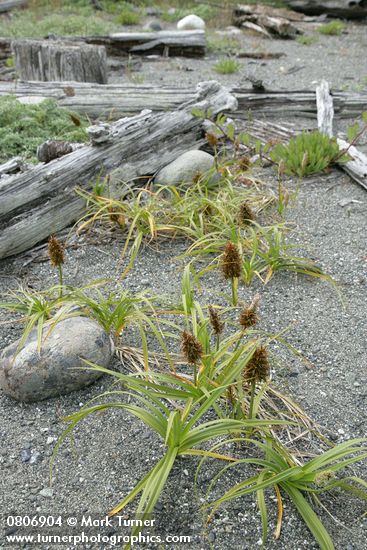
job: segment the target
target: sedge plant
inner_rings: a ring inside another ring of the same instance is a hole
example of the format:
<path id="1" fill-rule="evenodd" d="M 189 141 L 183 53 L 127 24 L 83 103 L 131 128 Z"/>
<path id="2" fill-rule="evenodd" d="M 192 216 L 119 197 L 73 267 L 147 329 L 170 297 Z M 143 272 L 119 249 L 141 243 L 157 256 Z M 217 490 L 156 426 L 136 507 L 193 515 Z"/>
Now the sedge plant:
<path id="1" fill-rule="evenodd" d="M 219 507 L 228 502 L 252 493 L 256 494 L 262 522 L 262 542 L 261 549 L 265 547 L 268 531 L 268 519 L 267 508 L 264 493 L 267 489 L 274 489 L 278 505 L 278 519 L 274 538 L 279 538 L 281 529 L 283 511 L 282 494 L 286 494 L 297 510 L 318 544 L 321 550 L 336 550 L 328 531 L 310 503 L 308 497 L 312 497 L 316 504 L 322 504 L 319 497 L 323 493 L 337 489 L 347 491 L 367 501 L 367 482 L 352 473 L 342 477 L 336 476 L 340 472 L 347 471 L 350 466 L 367 458 L 367 438 L 358 438 L 339 444 L 303 464 L 296 463 L 286 448 L 278 442 L 276 444 L 268 439 L 263 442 L 256 439 L 249 439 L 246 443 L 258 449 L 261 453 L 260 457 L 239 458 L 223 469 L 214 477 L 207 492 L 208 499 L 217 483 L 229 469 L 250 465 L 254 466 L 257 470 L 254 475 L 238 483 L 224 492 L 223 496 L 210 502 L 207 506 L 211 508 L 210 519 Z M 214 446 L 210 451 L 217 452 L 221 445 L 228 445 L 229 441 Z M 204 458 L 199 465 L 197 474 L 203 466 Z M 243 446 L 244 441 L 240 440 Z"/>

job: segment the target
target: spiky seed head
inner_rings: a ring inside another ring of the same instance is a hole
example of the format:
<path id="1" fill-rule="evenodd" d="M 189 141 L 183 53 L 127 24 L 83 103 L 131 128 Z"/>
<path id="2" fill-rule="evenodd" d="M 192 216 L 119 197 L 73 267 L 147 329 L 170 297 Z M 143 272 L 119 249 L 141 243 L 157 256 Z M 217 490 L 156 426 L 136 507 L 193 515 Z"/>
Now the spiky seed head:
<path id="1" fill-rule="evenodd" d="M 225 247 L 222 257 L 221 264 L 222 271 L 224 275 L 225 279 L 231 279 L 240 277 L 242 269 L 242 265 L 241 258 L 238 248 L 234 243 L 228 242 Z"/>
<path id="2" fill-rule="evenodd" d="M 255 325 L 259 319 L 257 309 L 258 309 L 259 295 L 256 295 L 250 305 L 246 305 L 241 312 L 239 319 L 239 322 L 242 328 L 245 330 Z"/>
<path id="3" fill-rule="evenodd" d="M 187 363 L 195 365 L 199 362 L 203 352 L 202 345 L 194 335 L 186 331 L 183 331 L 181 339 L 181 349 L 186 359 Z"/>
<path id="4" fill-rule="evenodd" d="M 243 156 L 239 159 L 238 164 L 238 166 L 240 170 L 245 171 L 247 171 L 249 168 L 251 164 L 251 161 L 249 157 L 247 156 Z"/>
<path id="5" fill-rule="evenodd" d="M 215 147 L 218 143 L 219 141 L 217 136 L 211 132 L 207 132 L 205 135 L 207 141 L 211 146 Z"/>
<path id="6" fill-rule="evenodd" d="M 123 228 L 126 226 L 126 220 L 124 215 L 122 214 L 121 213 L 118 217 L 117 222 L 120 227 Z"/>
<path id="7" fill-rule="evenodd" d="M 199 183 L 200 183 L 201 180 L 203 176 L 204 175 L 200 172 L 198 172 L 193 176 L 192 181 L 194 184 Z"/>
<path id="8" fill-rule="evenodd" d="M 218 313 L 213 307 L 213 306 L 209 305 L 208 307 L 210 323 L 213 329 L 214 334 L 218 336 L 223 332 L 224 328 L 224 322 L 222 322 Z"/>
<path id="9" fill-rule="evenodd" d="M 263 346 L 256 347 L 256 349 L 252 357 L 246 366 L 243 373 L 243 376 L 245 383 L 254 381 L 257 382 L 265 381 L 269 377 L 270 371 L 270 366 L 269 362 L 267 349 Z"/>
<path id="10" fill-rule="evenodd" d="M 245 202 L 240 205 L 239 214 L 238 219 L 239 217 L 239 223 L 242 225 L 247 225 L 252 221 L 256 218 L 255 217 L 254 213 L 250 207 L 246 202 Z"/>
<path id="11" fill-rule="evenodd" d="M 112 207 L 108 209 L 109 215 L 109 219 L 113 222 L 118 222 L 119 215 Z"/>
<path id="12" fill-rule="evenodd" d="M 58 267 L 64 263 L 64 247 L 56 237 L 51 236 L 48 241 L 48 252 L 51 265 L 55 267 Z"/>
<path id="13" fill-rule="evenodd" d="M 236 177 L 236 183 L 246 186 L 250 186 L 254 185 L 254 181 L 250 178 L 242 174 L 241 174 Z"/>

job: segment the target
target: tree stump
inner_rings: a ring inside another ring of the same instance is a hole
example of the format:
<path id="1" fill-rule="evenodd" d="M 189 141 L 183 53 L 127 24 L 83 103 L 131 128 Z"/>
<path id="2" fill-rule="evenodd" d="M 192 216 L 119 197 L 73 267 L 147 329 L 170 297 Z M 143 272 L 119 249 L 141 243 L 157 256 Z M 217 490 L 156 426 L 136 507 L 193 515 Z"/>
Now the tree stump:
<path id="1" fill-rule="evenodd" d="M 98 46 L 81 43 L 52 41 L 39 41 L 27 40 L 13 40 L 12 45 L 15 56 L 16 67 L 19 77 L 24 80 L 39 81 L 64 81 L 93 82 L 101 84 L 107 84 L 107 61 L 106 50 L 104 46 Z"/>

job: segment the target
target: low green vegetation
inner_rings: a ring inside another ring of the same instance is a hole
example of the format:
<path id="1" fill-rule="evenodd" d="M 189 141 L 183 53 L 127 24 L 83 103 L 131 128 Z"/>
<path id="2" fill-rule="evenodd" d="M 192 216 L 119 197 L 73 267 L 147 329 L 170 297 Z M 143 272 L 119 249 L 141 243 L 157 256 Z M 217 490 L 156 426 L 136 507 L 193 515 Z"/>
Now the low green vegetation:
<path id="1" fill-rule="evenodd" d="M 333 20 L 326 24 L 322 25 L 317 29 L 319 33 L 323 34 L 324 35 L 340 35 L 345 31 L 346 27 L 345 23 L 339 20 Z"/>
<path id="2" fill-rule="evenodd" d="M 214 71 L 218 73 L 219 74 L 231 74 L 236 73 L 240 70 L 241 66 L 240 62 L 237 59 L 233 58 L 223 58 L 223 59 L 217 62 L 213 67 Z"/>
<path id="3" fill-rule="evenodd" d="M 304 132 L 291 139 L 287 144 L 279 144 L 274 147 L 270 154 L 271 159 L 276 163 L 280 165 L 280 171 L 288 175 L 295 175 L 301 177 L 307 176 L 321 172 L 325 170 L 338 160 L 340 162 L 348 160 L 346 156 L 341 153 L 336 140 L 324 135 L 317 131 L 311 132 Z"/>
<path id="4" fill-rule="evenodd" d="M 14 37 L 43 38 L 50 34 L 54 34 L 62 36 L 72 36 L 103 35 L 115 32 L 119 29 L 118 25 L 103 15 L 99 15 L 90 6 L 66 5 L 54 11 L 48 6 L 43 10 L 39 5 L 33 10 L 15 10 L 10 20 L 4 17 L 0 17 L 0 35 L 4 37 Z"/>
<path id="5" fill-rule="evenodd" d="M 303 45 L 310 45 L 314 44 L 318 42 L 318 37 L 313 35 L 302 35 L 296 38 L 296 42 Z"/>
<path id="6" fill-rule="evenodd" d="M 283 494 L 288 496 L 322 550 L 334 550 L 333 541 L 308 495 L 312 495 L 317 506 L 323 492 L 336 490 L 335 497 L 341 498 L 340 491 L 347 491 L 362 499 L 367 499 L 367 483 L 348 468 L 367 458 L 367 439 L 356 439 L 334 446 L 322 436 L 312 421 L 292 399 L 279 390 L 271 379 L 271 371 L 277 367 L 276 351 L 281 345 L 299 356 L 299 352 L 284 340 L 284 331 L 269 333 L 259 328 L 259 298 L 256 294 L 249 304 L 239 301 L 233 279 L 239 277 L 239 247 L 228 241 L 220 261 L 222 276 L 232 280 L 232 297 L 224 304 L 207 304 L 203 303 L 194 282 L 196 278 L 190 263 L 184 268 L 179 299 L 128 293 L 121 287 L 110 292 L 104 287 L 110 281 L 93 281 L 81 288 L 64 284 L 60 269 L 60 284 L 46 290 L 22 289 L 10 292 L 10 301 L 0 304 L 6 310 L 22 315 L 25 326 L 22 344 L 33 328 L 37 328 L 39 349 L 42 345 L 43 326 L 48 323 L 49 333 L 55 324 L 66 317 L 84 315 L 97 321 L 114 339 L 117 354 L 127 367 L 126 357 L 135 358 L 129 362 L 132 372 L 125 374 L 85 361 L 86 368 L 111 376 L 115 382 L 109 390 L 64 419 L 67 424 L 55 447 L 50 466 L 51 477 L 58 450 L 82 420 L 92 415 L 116 409 L 132 414 L 162 440 L 162 453 L 151 468 L 110 512 L 109 516 L 122 513 L 128 505 L 138 500 L 135 515 L 140 520 L 150 518 L 174 468 L 184 467 L 178 459 L 182 456 L 202 459 L 192 480 L 193 488 L 201 489 L 200 474 L 208 460 L 225 466 L 212 476 L 202 510 L 212 522 L 218 508 L 225 503 L 251 493 L 256 493 L 263 528 L 261 548 L 265 548 L 268 532 L 268 514 L 264 491 L 274 489 L 278 511 L 275 537 L 280 538 L 283 517 Z M 129 324 L 137 329 L 141 339 L 141 352 L 120 348 L 120 336 Z M 49 240 L 49 254 L 52 268 L 62 267 L 64 260 L 63 245 L 53 237 Z M 237 225 L 248 226 L 254 213 L 243 203 L 236 217 Z M 240 472 L 245 464 L 247 477 L 229 489 L 233 481 L 226 474 L 236 467 Z M 163 352 L 154 354 L 149 351 L 148 342 L 154 339 Z M 317 450 L 311 460 L 303 460 L 302 445 L 307 442 L 307 456 Z M 196 188 L 199 204 L 203 205 L 200 192 L 207 201 L 206 191 Z M 142 528 L 137 525 L 130 534 L 137 536 Z M 209 216 L 215 217 L 209 203 Z M 110 211 L 109 215 L 115 218 L 118 212 Z M 99 194 L 104 187 L 98 184 Z M 130 542 L 124 548 L 131 549 Z"/>
<path id="7" fill-rule="evenodd" d="M 137 25 L 140 23 L 141 17 L 140 13 L 136 11 L 132 11 L 127 9 L 123 9 L 117 16 L 114 21 L 118 24 L 120 25 L 124 25 L 128 26 Z"/>
<path id="8" fill-rule="evenodd" d="M 36 105 L 28 105 L 20 103 L 14 96 L 2 96 L 0 100 L 0 161 L 3 162 L 14 156 L 20 155 L 31 161 L 35 159 L 37 147 L 47 139 L 56 139 L 74 142 L 85 142 L 88 138 L 85 128 L 90 124 L 86 119 L 59 107 L 54 100 L 48 99 Z"/>
<path id="9" fill-rule="evenodd" d="M 207 47 L 209 51 L 219 53 L 233 53 L 237 51 L 240 45 L 240 41 L 235 37 L 221 36 L 214 32 L 209 32 L 211 33 L 207 33 Z"/>

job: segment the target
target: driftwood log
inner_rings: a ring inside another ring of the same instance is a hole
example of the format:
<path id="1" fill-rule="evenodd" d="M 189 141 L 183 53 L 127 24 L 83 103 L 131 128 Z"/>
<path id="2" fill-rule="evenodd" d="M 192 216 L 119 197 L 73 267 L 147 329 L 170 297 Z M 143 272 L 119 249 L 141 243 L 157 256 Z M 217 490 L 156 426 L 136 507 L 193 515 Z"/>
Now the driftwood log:
<path id="1" fill-rule="evenodd" d="M 87 115 L 92 119 L 108 115 L 110 120 L 137 113 L 148 108 L 154 111 L 163 111 L 176 109 L 181 103 L 192 100 L 195 96 L 194 88 L 159 87 L 152 85 L 135 86 L 131 85 L 105 85 L 89 84 L 74 82 L 16 82 L 0 82 L 0 96 L 12 94 L 25 103 L 35 103 L 47 98 L 54 98 L 60 106 Z M 270 117 L 277 117 L 287 115 L 315 118 L 317 113 L 316 100 L 316 92 L 308 90 L 255 92 L 251 90 L 240 88 L 234 88 L 232 92 L 238 100 L 238 110 L 235 117 L 248 117 L 249 111 L 256 113 L 263 113 Z M 367 93 L 360 93 L 333 91 L 334 109 L 336 116 L 346 118 L 358 116 L 367 109 Z"/>
<path id="2" fill-rule="evenodd" d="M 340 168 L 350 175 L 350 177 L 366 189 L 367 189 L 367 156 L 360 151 L 353 145 L 351 145 L 342 138 L 338 137 L 337 142 L 341 151 L 346 151 L 351 158 L 351 160 L 345 163 L 339 163 Z M 319 131 L 331 137 L 333 136 L 333 120 L 334 114 L 333 103 L 333 99 L 330 93 L 328 83 L 324 80 L 317 88 L 318 122 Z"/>
<path id="3" fill-rule="evenodd" d="M 13 9 L 22 7 L 26 6 L 27 2 L 27 0 L 4 0 L 0 2 L 0 13 L 2 13 L 10 11 Z"/>
<path id="4" fill-rule="evenodd" d="M 267 6 L 247 5 L 239 5 L 234 10 L 232 16 L 233 24 L 241 28 L 247 28 L 258 32 L 270 38 L 272 37 L 285 38 L 293 38 L 298 34 L 302 34 L 302 31 L 295 26 L 284 14 L 288 14 L 288 10 L 278 10 L 270 8 L 270 10 Z"/>
<path id="5" fill-rule="evenodd" d="M 206 82 L 198 84 L 196 97 L 173 112 L 155 113 L 144 111 L 135 117 L 121 119 L 109 127 L 104 125 L 102 131 L 104 141 L 98 145 L 86 145 L 69 154 L 45 164 L 39 164 L 24 172 L 13 176 L 3 176 L 0 180 L 0 258 L 9 256 L 27 250 L 50 235 L 66 227 L 80 217 L 85 208 L 85 202 L 73 192 L 76 185 L 89 189 L 96 177 L 110 173 L 119 168 L 123 170 L 125 182 L 151 175 L 189 149 L 198 148 L 203 142 L 200 130 L 202 121 L 192 115 L 192 107 L 206 109 L 210 107 L 214 113 L 237 109 L 237 102 L 234 96 L 216 82 Z M 92 128 L 90 133 L 96 138 L 96 128 Z"/>
<path id="6" fill-rule="evenodd" d="M 93 82 L 101 84 L 107 84 L 107 57 L 105 48 L 101 46 L 96 46 L 83 43 L 52 41 L 45 41 L 22 39 L 12 41 L 12 48 L 14 52 L 17 72 L 22 79 L 37 81 L 66 81 Z"/>
<path id="7" fill-rule="evenodd" d="M 359 19 L 367 17 L 367 4 L 366 0 L 288 0 L 288 5 L 294 10 L 309 15 L 318 15 L 325 14 L 337 17 L 340 17 L 348 19 Z"/>
<path id="8" fill-rule="evenodd" d="M 179 31 L 173 30 L 171 31 L 118 33 L 107 36 L 98 36 L 76 37 L 73 40 L 85 42 L 89 44 L 100 45 L 105 46 L 109 55 L 123 55 L 132 54 L 147 55 L 156 54 L 168 56 L 203 57 L 206 51 L 206 42 L 205 31 L 201 30 L 197 30 Z"/>

